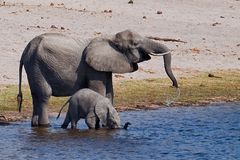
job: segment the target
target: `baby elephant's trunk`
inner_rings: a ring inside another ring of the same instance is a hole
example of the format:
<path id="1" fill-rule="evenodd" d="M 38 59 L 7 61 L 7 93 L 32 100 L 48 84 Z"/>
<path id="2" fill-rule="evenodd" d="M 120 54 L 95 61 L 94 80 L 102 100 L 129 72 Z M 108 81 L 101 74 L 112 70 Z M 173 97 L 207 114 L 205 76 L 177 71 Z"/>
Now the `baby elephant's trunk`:
<path id="1" fill-rule="evenodd" d="M 123 128 L 123 129 L 127 130 L 128 126 L 132 124 L 130 122 L 126 122 Z"/>

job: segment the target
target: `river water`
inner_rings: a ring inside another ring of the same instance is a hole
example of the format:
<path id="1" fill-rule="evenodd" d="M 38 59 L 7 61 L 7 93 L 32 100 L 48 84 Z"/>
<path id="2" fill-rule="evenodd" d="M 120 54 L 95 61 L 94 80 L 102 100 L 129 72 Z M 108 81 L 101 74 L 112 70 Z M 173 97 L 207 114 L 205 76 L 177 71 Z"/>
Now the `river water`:
<path id="1" fill-rule="evenodd" d="M 128 121 L 132 124 L 127 131 L 122 129 L 116 130 L 101 129 L 99 130 L 88 130 L 83 120 L 80 123 L 77 130 L 66 129 L 61 129 L 60 126 L 63 121 L 64 115 L 56 122 L 55 117 L 51 117 L 51 122 L 52 126 L 49 128 L 34 128 L 30 127 L 30 121 L 20 122 L 6 126 L 0 126 L 0 159 L 55 159 L 134 159 L 164 159 L 168 160 L 181 159 L 185 160 L 190 159 L 209 160 L 224 159 L 229 160 L 240 159 L 240 104 L 226 104 L 212 105 L 205 107 L 172 107 L 162 108 L 157 110 L 124 112 L 119 113 L 123 124 Z"/>

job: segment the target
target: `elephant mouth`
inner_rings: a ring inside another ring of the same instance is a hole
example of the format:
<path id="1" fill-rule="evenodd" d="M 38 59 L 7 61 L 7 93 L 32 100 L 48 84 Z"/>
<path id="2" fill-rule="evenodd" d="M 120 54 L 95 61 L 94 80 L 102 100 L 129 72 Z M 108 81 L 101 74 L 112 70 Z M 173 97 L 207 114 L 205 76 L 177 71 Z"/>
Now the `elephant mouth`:
<path id="1" fill-rule="evenodd" d="M 150 60 L 152 58 L 148 55 L 152 55 L 149 53 L 151 52 L 146 49 L 142 48 L 140 48 L 139 52 L 142 53 L 141 56 L 141 58 L 139 62 Z"/>
<path id="2" fill-rule="evenodd" d="M 138 64 L 136 63 L 132 63 L 133 72 L 132 70 L 133 73 L 135 71 L 138 70 Z"/>
<path id="3" fill-rule="evenodd" d="M 150 60 L 152 58 L 148 55 L 150 54 L 148 53 L 143 55 L 143 58 L 146 62 L 146 60 Z"/>

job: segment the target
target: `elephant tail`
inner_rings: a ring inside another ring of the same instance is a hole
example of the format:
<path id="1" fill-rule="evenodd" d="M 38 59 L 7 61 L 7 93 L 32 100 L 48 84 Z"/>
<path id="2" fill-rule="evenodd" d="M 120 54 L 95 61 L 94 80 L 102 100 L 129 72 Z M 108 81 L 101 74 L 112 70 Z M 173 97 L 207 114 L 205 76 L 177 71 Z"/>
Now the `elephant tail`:
<path id="1" fill-rule="evenodd" d="M 63 109 L 67 104 L 67 102 L 68 104 L 71 99 L 70 97 L 61 108 L 58 115 L 56 119 L 58 119 L 59 118 L 61 113 Z"/>
<path id="2" fill-rule="evenodd" d="M 20 60 L 19 71 L 19 91 L 17 96 L 18 108 L 19 112 L 21 112 L 23 98 L 21 89 L 22 75 L 23 62 L 21 61 Z"/>
<path id="3" fill-rule="evenodd" d="M 18 108 L 19 112 L 21 112 L 23 98 L 21 89 L 22 77 L 22 69 L 24 64 L 30 60 L 33 54 L 33 52 L 34 54 L 36 50 L 38 46 L 38 45 L 42 39 L 41 37 L 37 37 L 35 38 L 31 41 L 28 44 L 24 50 L 21 57 L 19 68 L 19 92 L 17 96 Z"/>

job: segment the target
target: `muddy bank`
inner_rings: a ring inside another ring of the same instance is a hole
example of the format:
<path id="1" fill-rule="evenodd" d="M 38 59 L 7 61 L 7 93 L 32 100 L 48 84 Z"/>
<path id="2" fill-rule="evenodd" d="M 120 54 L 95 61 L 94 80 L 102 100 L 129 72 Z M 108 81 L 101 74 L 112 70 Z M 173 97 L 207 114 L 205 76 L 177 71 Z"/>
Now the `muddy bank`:
<path id="1" fill-rule="evenodd" d="M 131 111 L 151 110 L 155 110 L 160 108 L 173 107 L 198 107 L 207 106 L 213 104 L 225 104 L 227 105 L 229 103 L 240 103 L 240 101 L 234 99 L 230 100 L 218 99 L 219 100 L 214 99 L 216 100 L 208 100 L 196 103 L 187 103 L 189 104 L 183 103 L 175 103 L 170 106 L 163 105 L 149 104 L 144 104 L 133 106 L 124 106 L 118 107 L 116 108 L 118 112 Z M 31 119 L 32 113 L 28 111 L 27 111 L 20 113 L 17 111 L 5 111 L 0 114 L 0 125 L 10 125 L 12 122 L 23 121 Z M 58 113 L 59 112 L 53 111 L 52 111 L 48 114 L 51 116 L 57 117 Z"/>

